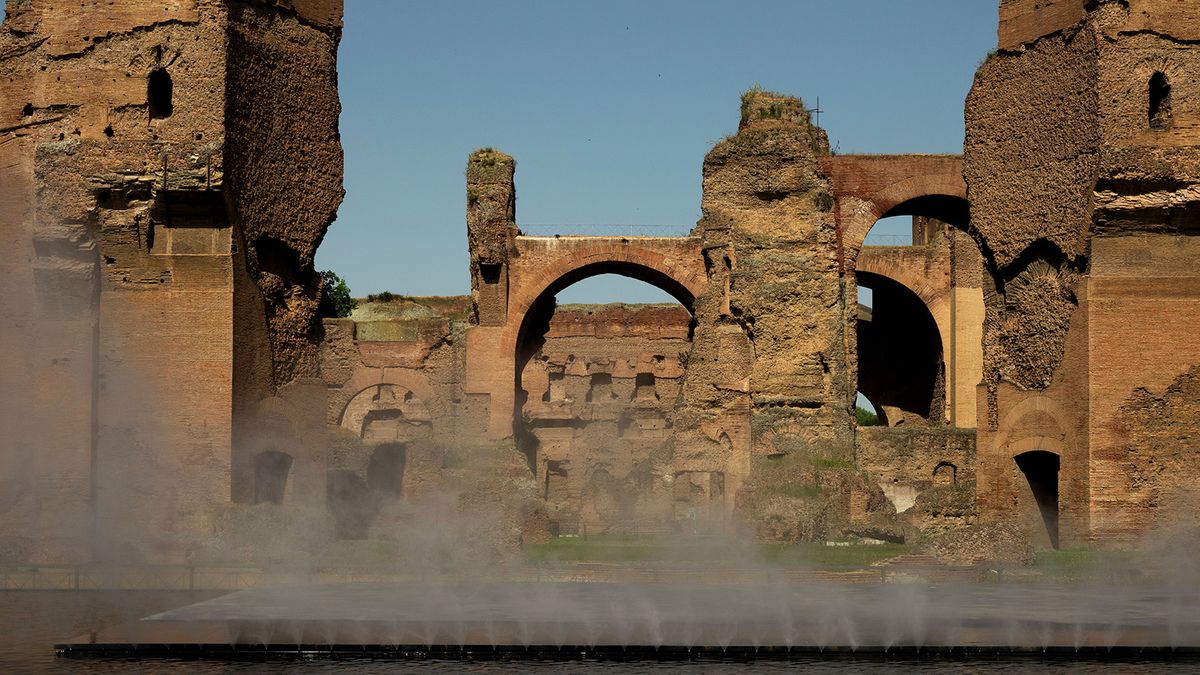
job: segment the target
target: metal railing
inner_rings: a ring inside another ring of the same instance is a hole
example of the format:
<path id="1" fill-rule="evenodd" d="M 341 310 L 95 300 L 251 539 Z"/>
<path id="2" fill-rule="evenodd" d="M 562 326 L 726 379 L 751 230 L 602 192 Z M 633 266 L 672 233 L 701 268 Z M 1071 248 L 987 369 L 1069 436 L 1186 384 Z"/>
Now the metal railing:
<path id="1" fill-rule="evenodd" d="M 864 241 L 864 246 L 873 246 L 884 247 L 891 246 L 900 247 L 913 245 L 912 236 L 909 234 L 868 234 Z"/>
<path id="2" fill-rule="evenodd" d="M 655 237 L 659 238 L 687 236 L 692 229 L 691 225 L 631 224 L 519 224 L 518 227 L 523 235 L 530 236 L 594 236 L 617 237 Z"/>

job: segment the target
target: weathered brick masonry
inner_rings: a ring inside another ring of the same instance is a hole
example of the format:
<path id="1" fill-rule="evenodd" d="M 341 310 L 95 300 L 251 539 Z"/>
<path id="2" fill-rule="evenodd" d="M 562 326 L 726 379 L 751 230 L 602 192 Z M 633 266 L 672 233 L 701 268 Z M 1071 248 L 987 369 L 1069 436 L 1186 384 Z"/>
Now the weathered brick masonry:
<path id="1" fill-rule="evenodd" d="M 895 512 L 922 509 L 922 494 L 949 483 L 978 502 L 962 524 L 1011 524 L 1042 545 L 1129 546 L 1166 525 L 1195 517 L 1200 351 L 1200 238 L 1200 8 L 1169 0 L 1001 0 L 999 49 L 982 64 L 967 103 L 965 155 L 834 156 L 800 100 L 754 89 L 743 97 L 738 128 L 704 158 L 701 220 L 686 237 L 527 236 L 518 227 L 514 158 L 489 148 L 468 158 L 466 196 L 471 296 L 363 305 L 352 319 L 319 320 L 320 285 L 313 256 L 342 199 L 335 54 L 341 35 L 341 0 L 115 0 L 105 3 L 10 0 L 0 39 L 0 243 L 0 312 L 0 562 L 194 561 L 228 505 L 266 503 L 332 513 L 342 537 L 370 537 L 452 497 L 481 533 L 512 547 L 557 532 L 745 529 L 761 537 L 785 540 L 911 535 Z M 657 285 L 680 302 L 678 307 L 556 307 L 556 294 L 577 281 L 611 272 Z M 867 246 L 867 234 L 880 217 L 913 216 L 912 246 Z M 859 430 L 853 408 L 860 390 L 878 405 L 886 425 Z M 859 307 L 859 286 L 873 290 L 873 307 Z"/>

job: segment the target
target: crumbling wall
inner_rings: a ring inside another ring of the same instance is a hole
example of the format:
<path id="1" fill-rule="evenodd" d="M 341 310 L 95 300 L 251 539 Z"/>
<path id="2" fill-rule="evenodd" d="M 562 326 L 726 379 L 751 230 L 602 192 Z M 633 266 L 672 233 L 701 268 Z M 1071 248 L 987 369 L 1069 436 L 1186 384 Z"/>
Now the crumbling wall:
<path id="1" fill-rule="evenodd" d="M 1091 212 L 1091 190 L 1100 162 L 1097 35 L 1091 27 L 1083 25 L 1064 31 L 1052 32 L 1014 51 L 1001 50 L 981 65 L 966 106 L 967 135 L 964 154 L 972 228 L 981 247 L 988 273 L 984 279 L 983 375 L 979 405 L 979 500 L 991 518 L 1011 518 L 1021 489 L 1013 457 L 1037 440 L 1023 432 L 1033 426 L 1028 408 L 1070 410 L 1085 398 L 1086 379 L 1063 368 L 1073 324 L 1086 332 L 1085 321 L 1076 315 L 1082 300 L 1082 273 L 1086 270 Z M 1065 510 L 1086 512 L 1086 460 L 1080 461 L 1080 447 L 1066 443 L 1045 449 L 1068 454 L 1062 458 L 1062 480 L 1081 489 L 1062 491 Z M 1064 412 L 1038 422 L 1050 439 L 1073 432 L 1080 419 Z M 1082 517 L 1063 529 L 1065 535 L 1078 536 L 1068 530 L 1087 527 Z"/>
<path id="2" fill-rule="evenodd" d="M 350 319 L 327 319 L 320 355 L 321 373 L 328 391 L 329 507 L 338 523 L 336 535 L 347 539 L 409 537 L 429 519 L 437 519 L 447 530 L 438 542 L 414 541 L 416 548 L 432 542 L 445 547 L 461 536 L 473 539 L 459 542 L 465 551 L 481 547 L 512 552 L 519 541 L 538 541 L 548 529 L 543 497 L 523 458 L 510 441 L 496 443 L 488 439 L 487 419 L 465 394 L 467 329 L 472 307 L 470 296 L 439 298 L 406 298 L 360 302 Z M 403 458 L 388 476 L 381 472 L 383 452 Z M 391 482 L 387 489 L 380 489 L 380 482 Z"/>
<path id="3" fill-rule="evenodd" d="M 470 266 L 473 309 L 475 322 L 480 325 L 490 326 L 503 325 L 507 318 L 508 260 L 513 248 L 512 238 L 515 234 L 515 188 L 514 184 L 515 162 L 512 157 L 492 149 L 482 149 L 471 154 L 467 168 L 467 210 L 468 244 L 471 255 Z"/>
<path id="4" fill-rule="evenodd" d="M 1154 0 L 1081 4 L 1064 2 L 1033 6 L 1015 1 L 1002 3 L 1002 12 L 1029 5 L 1020 48 L 1001 31 L 1001 50 L 981 68 L 968 103 L 967 175 L 973 220 L 987 245 L 992 283 L 986 284 L 985 379 L 989 397 L 981 415 L 980 453 L 989 469 L 980 474 L 980 502 L 1001 513 L 1015 499 L 1012 453 L 1037 447 L 1061 454 L 1059 497 L 1065 537 L 1107 546 L 1134 541 L 1158 521 L 1160 503 L 1147 495 L 1169 492 L 1171 479 L 1147 467 L 1170 463 L 1176 452 L 1187 452 L 1186 441 L 1171 448 L 1138 430 L 1163 396 L 1179 398 L 1177 378 L 1200 362 L 1200 352 L 1183 337 L 1196 331 L 1200 296 L 1195 289 L 1196 176 L 1199 112 L 1194 73 L 1200 65 L 1194 43 L 1200 21 L 1191 6 Z"/>
<path id="5" fill-rule="evenodd" d="M 1178 525 L 1190 525 L 1200 491 L 1200 481 L 1193 470 L 1200 457 L 1200 365 L 1177 377 L 1162 395 L 1156 395 L 1144 389 L 1136 391 L 1121 407 L 1127 431 L 1126 461 L 1130 470 L 1128 499 L 1133 510 L 1161 509 L 1166 518 L 1156 523 L 1168 529 Z"/>
<path id="6" fill-rule="evenodd" d="M 691 489 L 691 472 L 675 472 L 670 461 L 671 418 L 677 401 L 684 360 L 688 351 L 690 313 L 680 305 L 564 305 L 556 307 L 542 345 L 522 372 L 522 388 L 529 393 L 521 415 L 536 443 L 536 475 L 546 501 L 552 530 L 561 533 L 642 532 L 663 531 L 688 518 L 710 526 L 723 523 L 726 510 L 722 471 L 715 480 L 708 474 L 702 496 Z"/>
<path id="7" fill-rule="evenodd" d="M 849 381 L 845 345 L 844 282 L 841 276 L 831 190 L 817 160 L 829 152 L 825 133 L 811 123 L 809 112 L 797 99 L 755 90 L 744 95 L 738 133 L 718 143 L 704 161 L 703 217 L 695 230 L 702 235 L 709 285 L 696 302 L 696 328 L 677 415 L 675 449 L 677 463 L 695 462 L 720 452 L 722 434 L 746 448 L 732 463 L 736 472 L 731 481 L 741 519 L 762 537 L 817 539 L 835 534 L 848 519 L 862 520 L 887 506 L 882 494 L 852 470 L 853 386 Z M 807 469 L 781 470 L 782 463 Z"/>
<path id="8" fill-rule="evenodd" d="M 34 555 L 46 560 L 84 560 L 91 554 L 125 560 L 174 561 L 185 559 L 208 524 L 211 507 L 230 498 L 232 411 L 235 398 L 249 400 L 246 410 L 275 392 L 275 386 L 316 372 L 316 286 L 311 257 L 341 198 L 335 59 L 341 4 L 333 0 L 240 3 L 223 0 L 120 1 L 101 4 L 30 0 L 10 3 L 2 34 L 6 108 L 0 115 L 13 206 L 3 227 L 5 242 L 32 255 L 12 257 L 5 274 L 16 293 L 6 298 L 18 319 L 2 340 L 21 380 L 12 391 L 45 389 L 46 395 L 4 408 L 25 421 L 18 448 L 0 454 L 31 478 L 21 500 L 58 495 L 55 508 L 32 507 L 39 517 L 14 506 L 11 533 L 32 525 L 38 538 L 52 531 L 74 541 Z M 37 438 L 38 429 L 59 429 L 54 438 Z"/>
<path id="9" fill-rule="evenodd" d="M 46 562 L 83 561 L 93 555 L 123 559 L 176 560 L 186 555 L 189 537 L 206 526 L 206 505 L 227 495 L 232 328 L 229 321 L 230 227 L 222 200 L 225 6 L 221 2 L 123 2 L 102 6 L 39 0 L 9 4 L 3 30 L 6 108 L 1 112 L 7 172 L 20 205 L 6 212 L 5 239 L 33 255 L 10 255 L 13 295 L 6 294 L 5 307 L 15 306 L 16 330 L 2 338 L 17 363 L 9 391 L 42 393 L 1 408 L 21 419 L 0 457 L 17 464 L 4 474 L 24 482 L 2 528 L 53 543 L 29 556 Z"/>
<path id="10" fill-rule="evenodd" d="M 704 161 L 703 217 L 697 227 L 703 237 L 710 284 L 697 303 L 696 345 L 690 358 L 680 414 L 689 426 L 717 411 L 737 407 L 748 394 L 755 426 L 755 453 L 768 453 L 775 430 L 798 435 L 807 442 L 844 443 L 849 439 L 849 425 L 844 358 L 841 354 L 840 283 L 834 258 L 835 227 L 830 213 L 833 203 L 815 160 L 829 151 L 823 133 L 809 122 L 809 113 L 797 99 L 751 91 L 743 101 L 743 120 L 738 133 L 717 144 Z"/>
<path id="11" fill-rule="evenodd" d="M 936 486 L 964 484 L 975 484 L 975 435 L 973 430 L 944 427 L 911 427 L 907 428 L 859 427 L 856 437 L 856 465 L 870 475 L 878 484 L 898 512 L 908 511 L 924 491 Z"/>
<path id="12" fill-rule="evenodd" d="M 229 203 L 238 223 L 235 365 L 235 436 L 233 497 L 241 502 L 251 499 L 251 449 L 256 421 L 253 407 L 290 381 L 318 376 L 320 279 L 313 267 L 316 249 L 335 217 L 343 196 L 336 58 L 341 32 L 341 3 L 333 0 L 298 0 L 281 2 L 229 0 L 225 86 L 228 92 L 223 111 L 227 128 L 226 162 Z M 319 416 L 322 409 L 300 413 Z"/>

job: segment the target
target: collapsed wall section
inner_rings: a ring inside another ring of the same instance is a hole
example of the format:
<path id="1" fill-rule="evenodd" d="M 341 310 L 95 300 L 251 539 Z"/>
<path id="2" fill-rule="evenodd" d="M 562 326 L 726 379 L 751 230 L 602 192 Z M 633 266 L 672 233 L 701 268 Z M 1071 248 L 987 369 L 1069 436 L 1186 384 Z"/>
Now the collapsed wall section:
<path id="1" fill-rule="evenodd" d="M 253 455 L 280 443 L 255 437 L 257 407 L 286 385 L 315 388 L 311 397 L 318 409 L 298 411 L 303 419 L 320 418 L 324 407 L 318 385 L 321 326 L 317 313 L 321 287 L 314 265 L 315 254 L 342 201 L 343 153 L 340 144 L 336 60 L 341 31 L 341 2 L 312 0 L 281 2 L 230 0 L 226 80 L 228 95 L 223 111 L 227 128 L 226 162 L 229 203 L 239 223 L 235 272 L 237 278 L 234 317 L 238 338 L 235 344 L 235 444 L 233 498 L 238 501 L 252 501 Z M 321 448 L 296 448 L 307 464 L 319 465 Z M 310 467 L 315 501 L 324 498 L 318 470 Z"/>
<path id="2" fill-rule="evenodd" d="M 995 292 L 986 292 L 984 401 L 981 396 L 980 502 L 995 514 L 1022 510 L 1034 482 L 1016 459 L 1024 453 L 1047 452 L 1058 456 L 1056 523 L 1066 545 L 1088 542 L 1107 545 L 1130 544 L 1171 518 L 1166 507 L 1172 495 L 1195 488 L 1187 478 L 1146 470 L 1198 452 L 1189 442 L 1137 444 L 1153 435 L 1138 427 L 1147 415 L 1138 405 L 1185 396 L 1187 374 L 1200 360 L 1200 354 L 1186 337 L 1199 329 L 1200 295 L 1195 283 L 1196 186 L 1197 104 L 1196 10 L 1182 3 L 1134 0 L 1092 3 L 1066 11 L 1070 3 L 1038 3 L 1020 38 L 1005 40 L 1004 11 L 1036 3 L 1002 2 L 1001 50 L 981 67 L 967 105 L 967 177 L 973 220 L 985 242 Z"/>

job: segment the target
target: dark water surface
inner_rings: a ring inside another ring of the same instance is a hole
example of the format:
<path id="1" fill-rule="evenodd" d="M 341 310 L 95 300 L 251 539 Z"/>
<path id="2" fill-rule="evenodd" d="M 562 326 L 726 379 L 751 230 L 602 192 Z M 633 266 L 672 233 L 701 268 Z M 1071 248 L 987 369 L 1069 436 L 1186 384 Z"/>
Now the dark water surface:
<path id="1" fill-rule="evenodd" d="M 538 661 L 432 660 L 409 662 L 362 659 L 289 659 L 226 661 L 84 659 L 56 657 L 52 644 L 86 633 L 214 597 L 217 593 L 177 592 L 17 591 L 0 593 L 0 673 L 266 673 L 293 672 L 316 673 L 352 672 L 371 673 L 410 672 L 574 672 L 598 670 L 608 672 L 636 673 L 654 670 L 686 670 L 690 672 L 794 672 L 798 667 L 817 672 L 895 672 L 917 670 L 924 672 L 1068 672 L 1167 673 L 1200 672 L 1200 659 L 1158 657 L 1142 662 L 1126 658 L 1109 662 L 1091 657 L 1042 659 L 1027 656 L 962 660 L 945 656 L 892 659 L 877 656 L 824 658 L 806 655 L 786 660 L 729 661 L 587 660 Z"/>

